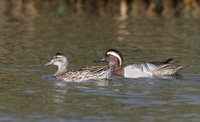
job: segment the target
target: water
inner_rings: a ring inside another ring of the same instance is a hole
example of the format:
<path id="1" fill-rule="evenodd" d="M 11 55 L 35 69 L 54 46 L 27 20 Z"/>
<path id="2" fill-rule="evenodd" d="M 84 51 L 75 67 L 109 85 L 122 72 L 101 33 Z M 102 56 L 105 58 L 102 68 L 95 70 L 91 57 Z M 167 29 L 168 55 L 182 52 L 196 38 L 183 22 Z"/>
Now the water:
<path id="1" fill-rule="evenodd" d="M 88 121 L 200 121 L 200 97 L 199 93 L 200 89 L 200 78 L 199 51 L 200 25 L 198 20 L 168 19 L 170 20 L 160 19 L 137 19 L 129 18 L 125 21 L 118 18 L 106 17 L 101 17 L 93 15 L 78 16 L 72 15 L 59 16 L 55 13 L 49 14 L 45 13 L 34 20 L 30 19 L 25 21 L 10 19 L 10 16 L 2 17 L 0 23 L 0 121 L 70 121 L 77 121 L 81 120 Z M 70 59 L 70 68 L 74 68 L 82 66 L 103 65 L 107 64 L 93 64 L 92 61 L 101 57 L 108 48 L 115 48 L 121 51 L 124 57 L 125 65 L 134 62 L 151 60 L 164 60 L 170 58 L 174 58 L 175 62 L 184 66 L 184 68 L 179 75 L 173 78 L 166 79 L 156 78 L 141 78 L 137 79 L 119 78 L 115 77 L 110 81 L 79 83 L 67 83 L 59 81 L 51 76 L 56 71 L 56 67 L 41 67 L 41 64 L 46 63 L 56 52 L 62 52 Z"/>

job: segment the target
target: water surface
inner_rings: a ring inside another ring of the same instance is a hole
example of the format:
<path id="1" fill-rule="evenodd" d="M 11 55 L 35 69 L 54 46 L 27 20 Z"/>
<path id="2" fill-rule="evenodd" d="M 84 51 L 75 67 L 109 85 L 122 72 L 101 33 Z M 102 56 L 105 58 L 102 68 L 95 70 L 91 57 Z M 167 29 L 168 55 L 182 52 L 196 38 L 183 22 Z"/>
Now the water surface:
<path id="1" fill-rule="evenodd" d="M 136 19 L 130 18 L 123 20 L 117 18 L 103 17 L 92 15 L 81 16 L 75 15 L 70 15 L 60 16 L 52 14 L 45 14 L 33 20 L 32 19 L 24 21 L 14 20 L 7 16 L 3 17 L 0 22 L 0 116 L 0 120 L 11 121 L 64 121 L 68 120 L 103 121 L 200 121 L 200 77 L 199 52 L 200 24 L 198 20 L 168 19 Z M 41 67 L 41 64 L 46 63 L 54 55 L 58 52 L 62 52 L 69 58 L 70 64 L 70 68 L 74 68 L 82 66 L 105 65 L 104 63 L 100 64 L 93 64 L 92 60 L 99 58 L 103 55 L 106 50 L 111 48 L 115 48 L 121 51 L 124 57 L 124 65 L 134 62 L 142 61 L 163 60 L 170 58 L 174 58 L 175 62 L 185 67 L 176 78 L 141 78 L 137 79 L 119 78 L 115 77 L 109 81 L 96 82 L 92 81 L 85 83 L 66 83 L 59 81 L 51 76 L 56 71 L 56 67 Z"/>

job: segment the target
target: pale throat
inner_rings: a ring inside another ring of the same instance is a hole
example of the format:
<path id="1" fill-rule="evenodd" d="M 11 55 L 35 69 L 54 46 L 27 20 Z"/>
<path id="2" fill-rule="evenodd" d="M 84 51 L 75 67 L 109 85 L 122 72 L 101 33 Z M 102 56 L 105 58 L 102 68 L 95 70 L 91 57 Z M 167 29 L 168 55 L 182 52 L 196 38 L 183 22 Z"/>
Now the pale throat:
<path id="1" fill-rule="evenodd" d="M 63 73 L 68 71 L 68 62 L 56 62 L 53 64 L 58 66 L 58 70 L 54 75 L 54 76 L 58 75 L 63 74 Z"/>

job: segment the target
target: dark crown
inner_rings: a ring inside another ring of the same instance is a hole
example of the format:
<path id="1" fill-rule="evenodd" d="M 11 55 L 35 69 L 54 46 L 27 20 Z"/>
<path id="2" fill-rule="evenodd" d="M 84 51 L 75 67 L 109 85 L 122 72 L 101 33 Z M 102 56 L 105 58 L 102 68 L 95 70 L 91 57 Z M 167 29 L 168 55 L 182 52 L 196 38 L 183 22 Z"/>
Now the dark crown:
<path id="1" fill-rule="evenodd" d="M 61 55 L 63 54 L 59 52 L 57 53 L 55 54 L 57 55 Z"/>
<path id="2" fill-rule="evenodd" d="M 117 51 L 119 50 L 114 49 L 110 49 L 106 51 L 106 55 L 108 52 L 114 52 L 118 54 L 121 58 L 121 59 L 123 63 L 123 57 L 121 53 L 122 52 Z"/>

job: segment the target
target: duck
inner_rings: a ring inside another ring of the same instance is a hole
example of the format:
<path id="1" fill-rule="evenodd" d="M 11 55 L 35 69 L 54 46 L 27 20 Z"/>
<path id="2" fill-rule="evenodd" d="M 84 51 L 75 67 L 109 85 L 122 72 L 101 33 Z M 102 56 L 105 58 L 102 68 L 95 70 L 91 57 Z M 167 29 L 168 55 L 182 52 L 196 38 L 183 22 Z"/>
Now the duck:
<path id="1" fill-rule="evenodd" d="M 70 82 L 79 82 L 86 81 L 91 79 L 100 80 L 110 79 L 111 77 L 112 72 L 114 71 L 114 67 L 105 66 L 101 66 L 83 67 L 79 68 L 70 70 L 68 70 L 69 62 L 66 56 L 65 56 L 61 53 L 56 53 L 56 55 L 48 62 L 42 65 L 45 66 L 56 65 L 58 68 L 57 72 L 53 75 L 56 78 L 63 81 Z"/>
<path id="2" fill-rule="evenodd" d="M 123 67 L 123 57 L 120 51 L 119 51 L 115 49 L 111 49 L 107 50 L 103 57 L 100 59 L 92 61 L 95 63 L 103 62 L 107 62 L 109 65 L 110 66 L 114 66 L 115 68 L 113 72 L 113 75 L 120 76 L 127 78 L 133 78 L 148 77 L 152 77 L 154 76 L 161 77 L 161 78 L 165 76 L 172 76 L 178 73 L 179 70 L 183 68 L 183 66 L 176 66 L 172 63 L 170 62 L 174 59 L 168 59 L 164 61 L 143 62 L 134 63 Z"/>

